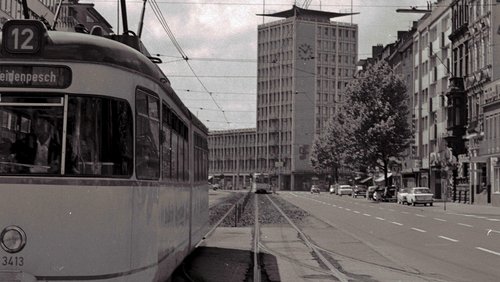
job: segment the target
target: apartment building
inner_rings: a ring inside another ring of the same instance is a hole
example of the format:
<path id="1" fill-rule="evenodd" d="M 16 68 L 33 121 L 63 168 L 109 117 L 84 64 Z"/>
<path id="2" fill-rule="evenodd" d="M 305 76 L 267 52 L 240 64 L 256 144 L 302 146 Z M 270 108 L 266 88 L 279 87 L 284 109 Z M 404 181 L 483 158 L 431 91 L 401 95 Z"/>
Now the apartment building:
<path id="1" fill-rule="evenodd" d="M 450 0 L 441 0 L 436 3 L 431 12 L 424 15 L 418 22 L 416 31 L 413 36 L 414 78 L 413 109 L 415 129 L 415 140 L 418 172 L 416 176 L 416 184 L 430 187 L 436 199 L 443 199 L 448 192 L 448 175 L 444 171 L 446 160 L 449 150 L 446 144 L 447 128 L 447 118 L 446 97 L 450 72 L 451 44 L 448 37 L 451 32 L 451 18 Z"/>
<path id="2" fill-rule="evenodd" d="M 94 9 L 94 5 L 89 3 L 80 3 L 76 0 L 63 1 L 60 7 L 57 22 L 55 16 L 61 1 L 55 0 L 27 0 L 28 9 L 27 13 L 29 18 L 41 20 L 51 27 L 59 31 L 75 31 L 75 26 L 80 25 L 89 31 L 95 26 L 101 27 L 105 34 L 113 34 L 111 25 Z M 11 19 L 25 19 L 25 12 L 23 10 L 21 1 L 11 0 L 0 0 L 0 25 Z"/>

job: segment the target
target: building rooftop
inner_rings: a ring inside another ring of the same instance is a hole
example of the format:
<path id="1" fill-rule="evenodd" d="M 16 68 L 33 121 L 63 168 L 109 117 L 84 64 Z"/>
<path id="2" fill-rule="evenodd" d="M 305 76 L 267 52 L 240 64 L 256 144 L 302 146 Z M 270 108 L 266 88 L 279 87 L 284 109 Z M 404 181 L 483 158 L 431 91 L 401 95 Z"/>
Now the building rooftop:
<path id="1" fill-rule="evenodd" d="M 256 14 L 259 16 L 266 16 L 273 17 L 288 18 L 296 16 L 296 17 L 305 16 L 305 17 L 310 16 L 320 17 L 327 18 L 334 18 L 339 17 L 360 14 L 358 13 L 344 13 L 330 12 L 315 10 L 305 9 L 298 7 L 294 4 L 291 9 L 279 12 L 267 14 Z"/>

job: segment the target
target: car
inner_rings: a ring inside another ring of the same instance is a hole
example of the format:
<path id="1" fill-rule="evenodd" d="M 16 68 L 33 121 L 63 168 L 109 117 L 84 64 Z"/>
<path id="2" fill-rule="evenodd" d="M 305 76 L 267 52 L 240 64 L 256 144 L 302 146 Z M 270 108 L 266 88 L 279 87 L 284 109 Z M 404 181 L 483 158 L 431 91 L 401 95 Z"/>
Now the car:
<path id="1" fill-rule="evenodd" d="M 386 187 L 380 187 L 376 189 L 375 190 L 373 196 L 373 200 L 378 201 L 382 201 L 387 202 L 396 201 L 396 194 L 397 188 L 394 186 L 388 186 Z"/>
<path id="2" fill-rule="evenodd" d="M 212 188 L 213 190 L 217 190 L 220 189 L 220 184 L 216 183 L 214 183 L 213 185 L 212 183 Z"/>
<path id="3" fill-rule="evenodd" d="M 369 186 L 367 190 L 366 197 L 369 200 L 373 200 L 373 196 L 374 192 L 378 187 L 379 186 Z"/>
<path id="4" fill-rule="evenodd" d="M 347 195 L 351 196 L 353 191 L 352 187 L 349 185 L 341 185 L 338 187 L 337 194 L 338 195 L 342 196 L 343 195 Z"/>
<path id="5" fill-rule="evenodd" d="M 367 194 L 367 187 L 364 185 L 355 185 L 353 189 L 352 196 L 352 197 L 357 198 L 358 196 L 362 196 L 366 198 Z"/>
<path id="6" fill-rule="evenodd" d="M 428 204 L 433 207 L 434 196 L 433 194 L 428 187 L 414 187 L 409 189 L 406 199 L 409 205 L 423 204 L 425 206 Z"/>
<path id="7" fill-rule="evenodd" d="M 400 204 L 408 204 L 407 200 L 407 196 L 409 189 L 410 188 L 403 188 L 397 192 L 397 203 Z"/>
<path id="8" fill-rule="evenodd" d="M 314 193 L 320 194 L 320 189 L 318 185 L 314 185 L 314 183 L 311 187 L 311 191 L 310 189 L 311 194 L 315 194 Z"/>

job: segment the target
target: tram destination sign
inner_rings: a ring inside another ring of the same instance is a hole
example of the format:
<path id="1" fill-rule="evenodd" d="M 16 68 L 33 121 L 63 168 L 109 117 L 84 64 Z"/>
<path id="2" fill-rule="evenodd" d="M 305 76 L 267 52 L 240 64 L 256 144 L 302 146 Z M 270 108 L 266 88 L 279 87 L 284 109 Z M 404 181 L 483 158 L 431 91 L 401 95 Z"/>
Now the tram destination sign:
<path id="1" fill-rule="evenodd" d="M 28 65 L 13 65 L 15 64 L 8 65 L 0 64 L 0 87 L 39 88 L 66 88 L 71 85 L 72 75 L 70 68 L 63 66 Z"/>

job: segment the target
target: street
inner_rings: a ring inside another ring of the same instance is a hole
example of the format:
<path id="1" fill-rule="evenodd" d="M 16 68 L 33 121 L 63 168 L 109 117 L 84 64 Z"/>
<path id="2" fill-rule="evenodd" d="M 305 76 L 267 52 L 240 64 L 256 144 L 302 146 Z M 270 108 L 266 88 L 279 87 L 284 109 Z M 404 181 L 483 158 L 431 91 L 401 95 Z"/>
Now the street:
<path id="1" fill-rule="evenodd" d="M 500 277 L 500 208 L 449 203 L 445 212 L 443 203 L 435 203 L 433 207 L 417 206 L 405 206 L 394 203 L 379 203 L 360 198 L 355 199 L 348 196 L 342 197 L 325 193 L 312 195 L 308 192 L 280 192 L 280 196 L 308 212 L 319 221 L 302 227 L 307 235 L 333 257 L 337 259 L 346 276 L 368 275 L 377 280 L 391 280 L 398 279 L 397 273 L 413 274 L 415 280 L 458 281 L 497 281 Z M 375 269 L 377 265 L 386 270 Z"/>

